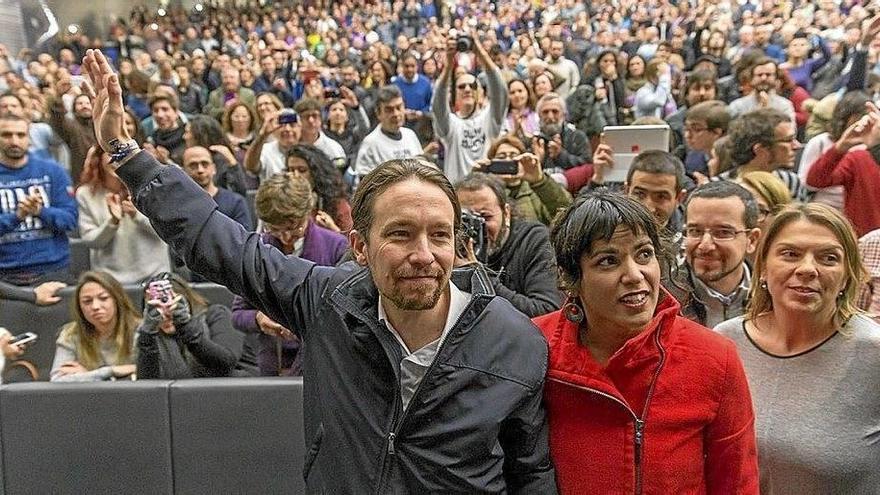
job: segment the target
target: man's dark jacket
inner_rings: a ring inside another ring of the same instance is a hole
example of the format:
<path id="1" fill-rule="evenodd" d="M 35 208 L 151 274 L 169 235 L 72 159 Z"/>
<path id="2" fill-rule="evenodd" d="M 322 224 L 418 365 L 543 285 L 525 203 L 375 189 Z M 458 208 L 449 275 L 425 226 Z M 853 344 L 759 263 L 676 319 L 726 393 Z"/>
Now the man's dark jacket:
<path id="1" fill-rule="evenodd" d="M 150 218 L 158 234 L 185 258 L 190 267 L 248 300 L 272 319 L 298 332 L 306 346 L 304 384 L 305 436 L 308 447 L 304 470 L 308 493 L 529 493 L 556 493 L 554 474 L 549 455 L 547 422 L 541 399 L 549 349 L 538 330 L 503 298 L 495 297 L 484 271 L 477 269 L 455 271 L 453 283 L 474 296 L 448 335 L 404 413 L 400 392 L 401 346 L 377 318 L 378 291 L 368 270 L 347 262 L 339 268 L 323 267 L 283 254 L 220 213 L 209 196 L 177 167 L 162 167 L 147 153 L 142 152 L 116 170 L 133 194 L 138 209 Z"/>
<path id="2" fill-rule="evenodd" d="M 509 237 L 500 250 L 488 257 L 486 266 L 497 273 L 500 284 L 495 284 L 495 293 L 508 300 L 517 309 L 530 317 L 540 316 L 560 309 L 561 295 L 558 289 L 555 256 L 549 240 L 549 228 L 538 222 L 519 220 L 512 220 Z"/>

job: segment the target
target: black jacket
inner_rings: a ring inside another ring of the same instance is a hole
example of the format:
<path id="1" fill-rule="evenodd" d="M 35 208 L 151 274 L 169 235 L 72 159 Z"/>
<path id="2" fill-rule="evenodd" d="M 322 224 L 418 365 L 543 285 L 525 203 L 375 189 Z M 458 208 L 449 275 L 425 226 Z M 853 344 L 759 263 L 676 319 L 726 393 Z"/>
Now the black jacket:
<path id="1" fill-rule="evenodd" d="M 495 290 L 498 295 L 508 300 L 517 309 L 530 317 L 539 316 L 560 309 L 561 295 L 558 289 L 555 255 L 549 241 L 549 229 L 541 223 L 516 219 L 511 222 L 509 237 L 502 248 L 487 259 L 487 267 L 497 273 L 500 284 L 495 284 Z"/>
<path id="2" fill-rule="evenodd" d="M 404 413 L 399 384 L 402 352 L 395 338 L 379 323 L 377 311 L 378 293 L 369 271 L 349 262 L 338 268 L 320 267 L 301 259 L 287 257 L 217 211 L 214 202 L 177 167 L 161 167 L 148 153 L 140 153 L 116 171 L 132 192 L 137 208 L 150 218 L 157 233 L 197 271 L 248 300 L 274 320 L 298 332 L 307 348 L 304 367 L 305 438 L 308 446 L 304 470 L 308 493 L 524 493 L 533 494 L 556 493 L 554 474 L 549 455 L 547 422 L 541 399 L 549 349 L 538 330 L 503 298 L 495 297 L 485 273 L 478 269 L 458 270 L 453 274 L 456 285 L 474 296 L 446 339 Z"/>

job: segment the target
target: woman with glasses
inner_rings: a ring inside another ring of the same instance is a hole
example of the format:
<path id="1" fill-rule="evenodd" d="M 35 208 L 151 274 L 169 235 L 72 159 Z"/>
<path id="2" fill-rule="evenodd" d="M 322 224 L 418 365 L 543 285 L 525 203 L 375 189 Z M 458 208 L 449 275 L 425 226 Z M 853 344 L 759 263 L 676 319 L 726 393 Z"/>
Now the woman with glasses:
<path id="1" fill-rule="evenodd" d="M 152 277 L 145 285 L 143 319 L 137 330 L 137 367 L 139 379 L 174 379 L 233 376 L 238 362 L 242 355 L 243 335 L 233 328 L 230 310 L 222 305 L 210 304 L 179 276 L 167 272 Z"/>
<path id="2" fill-rule="evenodd" d="M 715 330 L 736 341 L 754 397 L 761 491 L 781 495 L 878 493 L 880 474 L 880 327 L 856 308 L 857 293 L 866 277 L 853 228 L 841 214 L 824 204 L 792 204 L 778 213 L 765 235 L 756 260 L 748 312 L 743 316 L 720 324 Z"/>
<path id="3" fill-rule="evenodd" d="M 256 214 L 264 226 L 263 240 L 290 256 L 297 256 L 323 266 L 335 266 L 347 252 L 348 242 L 343 235 L 319 226 L 311 217 L 315 204 L 315 195 L 309 182 L 303 177 L 290 171 L 272 176 L 261 184 L 255 199 Z M 234 326 L 246 335 L 246 360 L 253 359 L 262 376 L 300 375 L 302 358 L 300 354 L 300 343 L 285 326 L 272 320 L 237 295 L 232 304 Z"/>
<path id="4" fill-rule="evenodd" d="M 679 315 L 679 303 L 661 287 L 660 281 L 666 259 L 654 217 L 636 200 L 618 194 L 601 192 L 580 197 L 557 220 L 550 234 L 563 283 L 570 295 L 562 310 L 534 319 L 549 343 L 549 363 L 544 392 L 550 431 L 550 448 L 560 493 L 669 493 L 758 494 L 758 486 L 753 414 L 747 381 L 733 343 Z"/>
<path id="5" fill-rule="evenodd" d="M 754 171 L 742 175 L 737 181 L 752 194 L 757 204 L 759 213 L 757 226 L 762 232 L 766 232 L 769 226 L 773 221 L 775 214 L 793 201 L 790 192 L 781 179 L 769 172 L 759 171 Z"/>
<path id="6" fill-rule="evenodd" d="M 558 211 L 570 205 L 572 200 L 571 195 L 560 185 L 542 171 L 541 165 L 544 151 L 539 146 L 536 154 L 527 153 L 525 144 L 513 134 L 506 134 L 493 142 L 489 149 L 487 158 L 478 160 L 475 166 L 475 171 L 489 172 L 495 175 L 505 183 L 509 197 L 513 202 L 519 219 L 537 221 L 549 226 Z M 516 162 L 516 173 L 510 174 L 492 172 L 492 160 Z"/>

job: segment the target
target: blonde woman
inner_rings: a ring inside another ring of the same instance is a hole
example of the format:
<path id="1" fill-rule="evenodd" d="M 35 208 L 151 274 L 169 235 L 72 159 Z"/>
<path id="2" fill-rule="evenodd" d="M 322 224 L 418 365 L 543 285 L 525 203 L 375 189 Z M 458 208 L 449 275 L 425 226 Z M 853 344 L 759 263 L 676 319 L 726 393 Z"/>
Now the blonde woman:
<path id="1" fill-rule="evenodd" d="M 880 483 L 880 442 L 876 441 L 880 426 L 880 327 L 857 308 L 856 297 L 866 276 L 853 227 L 838 211 L 819 203 L 793 204 L 780 211 L 766 232 L 753 270 L 749 309 L 745 315 L 719 324 L 715 330 L 735 341 L 752 391 L 755 412 L 761 492 L 781 495 L 875 493 Z"/>
<path id="2" fill-rule="evenodd" d="M 140 316 L 116 279 L 104 272 L 89 271 L 82 274 L 77 285 L 72 305 L 72 321 L 63 327 L 56 343 L 56 351 L 50 375 L 52 382 L 82 382 L 101 381 L 129 377 L 135 373 L 134 333 L 140 321 Z"/>

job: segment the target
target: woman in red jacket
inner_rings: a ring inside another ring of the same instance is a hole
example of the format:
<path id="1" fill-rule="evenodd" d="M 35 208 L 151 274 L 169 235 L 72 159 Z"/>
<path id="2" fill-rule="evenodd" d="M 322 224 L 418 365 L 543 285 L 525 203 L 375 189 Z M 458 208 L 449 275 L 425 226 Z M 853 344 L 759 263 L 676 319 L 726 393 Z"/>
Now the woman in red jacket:
<path id="1" fill-rule="evenodd" d="M 551 454 L 556 467 L 560 493 L 758 494 L 758 476 L 753 409 L 747 382 L 735 345 L 731 341 L 679 315 L 679 303 L 661 287 L 660 236 L 651 215 L 637 201 L 617 194 L 599 193 L 580 198 L 556 222 L 551 234 L 559 268 L 570 297 L 562 310 L 534 319 L 550 344 L 550 358 L 545 393 L 550 429 Z"/>

